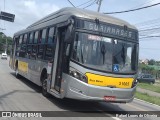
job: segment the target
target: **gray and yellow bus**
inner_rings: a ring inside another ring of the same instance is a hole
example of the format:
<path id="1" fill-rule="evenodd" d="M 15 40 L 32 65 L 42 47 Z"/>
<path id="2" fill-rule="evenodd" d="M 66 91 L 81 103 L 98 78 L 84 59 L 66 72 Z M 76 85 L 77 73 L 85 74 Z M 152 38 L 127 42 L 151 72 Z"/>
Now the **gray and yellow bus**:
<path id="1" fill-rule="evenodd" d="M 92 11 L 75 8 L 64 8 L 52 14 L 51 14 L 29 26 L 29 27 L 14 34 L 12 49 L 12 53 L 10 59 L 10 67 L 15 71 L 16 77 L 22 76 L 42 87 L 42 94 L 45 96 L 52 95 L 58 98 L 70 98 L 80 100 L 102 101 L 123 103 L 130 102 L 133 100 L 137 82 L 136 82 L 138 66 L 138 46 L 139 48 L 138 32 L 135 27 L 124 21 L 113 17 Z"/>

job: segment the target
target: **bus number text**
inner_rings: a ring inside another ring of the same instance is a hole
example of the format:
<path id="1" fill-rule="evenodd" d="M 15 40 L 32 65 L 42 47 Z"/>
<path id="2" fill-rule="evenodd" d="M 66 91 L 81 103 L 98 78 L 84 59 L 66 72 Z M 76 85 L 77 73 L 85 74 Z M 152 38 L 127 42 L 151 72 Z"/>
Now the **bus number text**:
<path id="1" fill-rule="evenodd" d="M 119 85 L 125 86 L 129 86 L 129 82 L 119 82 Z"/>

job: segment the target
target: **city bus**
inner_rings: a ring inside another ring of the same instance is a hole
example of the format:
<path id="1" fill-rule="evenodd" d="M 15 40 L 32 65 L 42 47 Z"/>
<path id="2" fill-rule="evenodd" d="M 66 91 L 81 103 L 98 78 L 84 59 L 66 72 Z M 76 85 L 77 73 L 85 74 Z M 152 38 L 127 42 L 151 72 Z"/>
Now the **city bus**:
<path id="1" fill-rule="evenodd" d="M 42 88 L 42 93 L 45 97 L 49 97 L 50 94 L 60 99 L 67 98 L 88 101 L 101 101 L 123 103 L 131 102 L 134 98 L 134 94 L 136 90 L 137 82 L 138 59 L 139 49 L 138 30 L 127 22 L 98 12 L 76 8 L 67 8 L 62 9 L 47 16 L 29 26 L 25 29 L 14 34 L 10 60 L 10 66 L 15 72 L 16 77 L 22 76 L 36 84 Z"/>

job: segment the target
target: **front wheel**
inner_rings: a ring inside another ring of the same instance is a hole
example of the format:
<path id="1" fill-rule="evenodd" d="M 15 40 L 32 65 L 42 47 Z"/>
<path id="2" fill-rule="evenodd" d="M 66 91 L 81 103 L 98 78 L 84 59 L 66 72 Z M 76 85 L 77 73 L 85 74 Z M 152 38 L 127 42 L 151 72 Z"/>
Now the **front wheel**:
<path id="1" fill-rule="evenodd" d="M 46 98 L 50 97 L 50 95 L 47 91 L 47 79 L 44 79 L 42 82 L 42 92 L 43 96 L 48 97 Z"/>

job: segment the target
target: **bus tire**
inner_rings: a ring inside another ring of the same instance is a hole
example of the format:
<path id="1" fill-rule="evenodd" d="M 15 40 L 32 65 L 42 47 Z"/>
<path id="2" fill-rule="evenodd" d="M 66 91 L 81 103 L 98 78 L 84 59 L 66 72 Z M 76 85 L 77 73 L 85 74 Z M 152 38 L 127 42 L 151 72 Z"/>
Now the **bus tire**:
<path id="1" fill-rule="evenodd" d="M 42 95 L 48 98 L 49 96 L 50 98 L 50 95 L 47 91 L 47 80 L 46 75 L 42 80 Z"/>
<path id="2" fill-rule="evenodd" d="M 48 97 L 46 98 L 50 97 L 50 95 L 47 91 L 47 79 L 46 79 L 42 81 L 42 92 L 43 96 Z"/>

